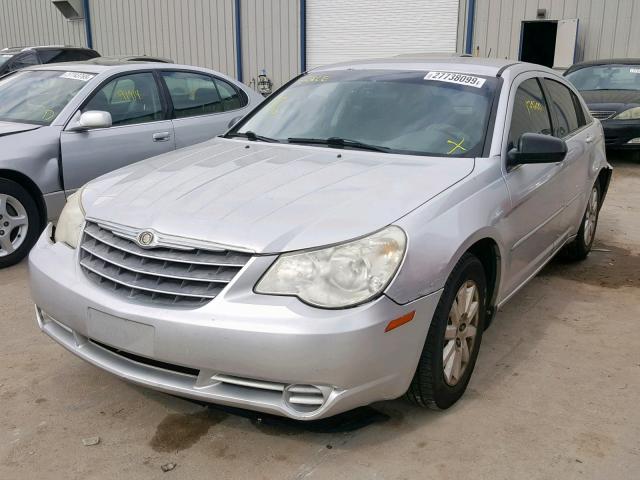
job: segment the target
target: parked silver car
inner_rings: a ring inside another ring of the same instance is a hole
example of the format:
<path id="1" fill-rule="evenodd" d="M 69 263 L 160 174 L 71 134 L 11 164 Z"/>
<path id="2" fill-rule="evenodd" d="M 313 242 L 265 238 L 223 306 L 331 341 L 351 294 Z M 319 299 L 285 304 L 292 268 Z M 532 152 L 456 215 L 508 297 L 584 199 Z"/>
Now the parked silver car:
<path id="1" fill-rule="evenodd" d="M 48 220 L 57 218 L 68 195 L 91 179 L 110 171 L 149 157 L 207 140 L 226 131 L 231 121 L 245 114 L 262 100 L 262 96 L 240 83 L 212 70 L 174 64 L 132 63 L 128 60 L 98 59 L 94 62 L 69 63 L 28 68 L 0 78 L 0 218 L 0 268 L 17 262 L 27 254 Z"/>
<path id="2" fill-rule="evenodd" d="M 445 409 L 463 394 L 475 364 L 484 329 L 498 309 L 562 249 L 569 258 L 584 259 L 592 246 L 600 208 L 612 173 L 606 160 L 601 124 L 592 118 L 574 88 L 552 70 L 532 64 L 470 58 L 422 60 L 403 58 L 328 66 L 300 76 L 261 105 L 221 138 L 118 170 L 93 181 L 69 199 L 55 231 L 49 227 L 30 254 L 30 273 L 39 326 L 46 334 L 82 359 L 133 382 L 178 395 L 308 420 L 321 418 L 376 401 L 406 395 L 420 405 Z"/>

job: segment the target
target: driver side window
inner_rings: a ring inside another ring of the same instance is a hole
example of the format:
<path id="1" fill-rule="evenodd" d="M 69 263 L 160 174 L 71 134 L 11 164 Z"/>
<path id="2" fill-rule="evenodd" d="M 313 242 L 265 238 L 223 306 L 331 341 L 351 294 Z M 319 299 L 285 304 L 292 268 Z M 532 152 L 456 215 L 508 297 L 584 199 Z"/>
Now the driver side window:
<path id="1" fill-rule="evenodd" d="M 519 137 L 524 133 L 552 134 L 552 130 L 548 105 L 539 83 L 537 79 L 528 79 L 521 83 L 516 92 L 514 102 L 513 111 L 509 133 L 507 150 L 514 148 L 517 144 Z"/>
<path id="2" fill-rule="evenodd" d="M 82 110 L 83 112 L 91 110 L 106 111 L 110 113 L 112 118 L 112 126 L 136 124 L 162 120 L 164 116 L 156 81 L 152 73 L 139 73 L 129 75 L 119 76 L 98 90 Z"/>

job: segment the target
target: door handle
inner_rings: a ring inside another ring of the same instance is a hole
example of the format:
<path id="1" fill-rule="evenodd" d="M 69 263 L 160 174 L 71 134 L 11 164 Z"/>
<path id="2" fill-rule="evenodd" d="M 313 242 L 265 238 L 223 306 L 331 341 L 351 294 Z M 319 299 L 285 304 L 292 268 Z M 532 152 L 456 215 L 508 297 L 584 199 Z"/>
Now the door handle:
<path id="1" fill-rule="evenodd" d="M 154 142 L 161 142 L 168 141 L 170 138 L 170 133 L 168 132 L 157 132 L 159 133 L 154 133 L 152 136 Z"/>
<path id="2" fill-rule="evenodd" d="M 585 140 L 585 142 L 589 144 L 590 143 L 592 143 L 595 139 L 595 137 L 591 135 L 589 135 Z"/>

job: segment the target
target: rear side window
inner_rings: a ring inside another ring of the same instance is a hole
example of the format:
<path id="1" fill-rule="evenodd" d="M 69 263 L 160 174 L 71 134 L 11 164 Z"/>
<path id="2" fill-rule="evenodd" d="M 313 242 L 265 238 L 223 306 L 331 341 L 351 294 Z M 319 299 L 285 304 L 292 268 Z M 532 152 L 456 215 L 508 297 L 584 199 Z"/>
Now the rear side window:
<path id="1" fill-rule="evenodd" d="M 215 81 L 222 100 L 224 111 L 230 111 L 242 108 L 247 105 L 247 99 L 245 95 L 237 90 L 235 87 L 224 81 L 216 78 Z"/>
<path id="2" fill-rule="evenodd" d="M 525 133 L 551 134 L 551 126 L 549 109 L 547 102 L 537 79 L 528 79 L 521 83 L 516 92 L 515 96 L 512 116 L 508 139 L 508 149 L 514 148 L 517 144 L 519 137 Z"/>
<path id="3" fill-rule="evenodd" d="M 554 127 L 554 136 L 561 138 L 568 136 L 585 124 L 582 111 L 578 111 L 576 107 L 577 99 L 571 90 L 559 82 L 553 80 L 545 79 L 544 81 L 550 95 L 556 120 Z"/>
<path id="4" fill-rule="evenodd" d="M 108 83 L 98 91 L 84 107 L 83 111 L 94 110 L 110 112 L 113 126 L 136 124 L 162 120 L 164 115 L 156 82 L 153 73 L 137 73 L 118 77 Z"/>
<path id="5" fill-rule="evenodd" d="M 174 114 L 175 118 L 182 118 L 223 112 L 224 108 L 223 101 L 214 80 L 210 76 L 189 72 L 163 72 L 162 76 L 168 88 L 174 108 Z"/>
<path id="6" fill-rule="evenodd" d="M 12 71 L 17 70 L 31 66 L 39 64 L 39 62 L 34 52 L 28 51 L 14 56 L 9 65 L 9 70 Z"/>

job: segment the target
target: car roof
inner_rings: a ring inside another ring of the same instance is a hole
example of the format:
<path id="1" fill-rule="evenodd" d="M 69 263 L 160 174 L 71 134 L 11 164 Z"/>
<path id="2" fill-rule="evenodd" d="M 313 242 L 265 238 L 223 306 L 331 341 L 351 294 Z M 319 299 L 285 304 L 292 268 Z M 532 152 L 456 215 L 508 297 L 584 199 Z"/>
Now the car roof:
<path id="1" fill-rule="evenodd" d="M 71 71 L 85 73 L 101 74 L 105 73 L 109 74 L 142 70 L 168 69 L 187 70 L 214 73 L 224 76 L 224 75 L 210 69 L 196 66 L 171 63 L 137 62 L 124 62 L 113 64 L 101 64 L 87 61 L 55 63 L 30 66 L 19 71 Z"/>
<path id="2" fill-rule="evenodd" d="M 612 59 L 602 59 L 582 62 L 574 64 L 565 71 L 565 75 L 574 71 L 593 66 L 608 65 L 640 65 L 640 58 L 614 58 Z"/>
<path id="3" fill-rule="evenodd" d="M 0 50 L 0 54 L 16 54 L 24 51 L 37 50 L 53 50 L 51 49 L 60 50 L 72 50 L 95 51 L 88 48 L 82 47 L 63 45 L 45 45 L 43 46 L 17 46 L 7 47 Z"/>
<path id="4" fill-rule="evenodd" d="M 312 70 L 315 73 L 325 71 L 356 69 L 422 71 L 437 70 L 486 76 L 500 76 L 504 70 L 517 66 L 524 70 L 528 69 L 551 72 L 557 75 L 558 73 L 546 67 L 510 59 L 506 59 L 466 56 L 459 54 L 443 54 L 434 57 L 433 54 L 415 54 L 413 55 L 404 55 L 388 58 L 361 60 L 339 63 L 318 67 Z"/>
<path id="5" fill-rule="evenodd" d="M 112 66 L 122 65 L 134 63 L 174 63 L 173 60 L 167 58 L 142 55 L 120 55 L 116 56 L 103 56 L 84 61 L 83 62 L 97 65 Z"/>

